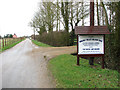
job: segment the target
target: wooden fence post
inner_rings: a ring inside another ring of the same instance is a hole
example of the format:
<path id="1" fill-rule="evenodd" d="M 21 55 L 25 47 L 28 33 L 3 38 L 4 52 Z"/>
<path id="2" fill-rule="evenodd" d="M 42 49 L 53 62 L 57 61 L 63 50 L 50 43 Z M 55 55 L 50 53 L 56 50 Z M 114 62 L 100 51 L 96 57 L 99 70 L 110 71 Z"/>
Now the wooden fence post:
<path id="1" fill-rule="evenodd" d="M 2 49 L 2 39 L 0 39 L 0 49 Z"/>
<path id="2" fill-rule="evenodd" d="M 3 44 L 2 45 L 4 49 L 4 37 L 2 41 Z"/>
<path id="3" fill-rule="evenodd" d="M 5 48 L 6 46 L 6 38 L 5 40 Z"/>

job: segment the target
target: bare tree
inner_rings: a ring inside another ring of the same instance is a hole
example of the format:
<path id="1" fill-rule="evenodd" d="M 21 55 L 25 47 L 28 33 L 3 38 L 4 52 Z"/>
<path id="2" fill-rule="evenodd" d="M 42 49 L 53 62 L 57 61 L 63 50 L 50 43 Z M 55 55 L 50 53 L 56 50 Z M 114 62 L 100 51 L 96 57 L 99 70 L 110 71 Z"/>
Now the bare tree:
<path id="1" fill-rule="evenodd" d="M 75 35 L 74 31 L 75 32 L 74 28 L 76 25 L 77 27 L 79 23 L 82 19 L 82 25 L 84 25 L 85 21 L 84 23 L 84 19 L 89 15 L 89 9 L 85 9 L 87 8 L 87 4 L 86 6 L 83 2 L 76 2 L 78 3 L 72 2 L 71 1 L 69 5 L 70 11 L 70 18 L 69 22 L 70 20 L 71 30 L 72 28 L 71 37 L 71 45 L 73 45 L 75 36 Z"/>
<path id="2" fill-rule="evenodd" d="M 69 5 L 69 2 L 61 2 L 61 12 L 65 26 L 64 24 L 64 27 L 67 32 L 69 32 L 69 7 L 68 9 Z"/>
<path id="3" fill-rule="evenodd" d="M 97 21 L 98 27 L 100 25 L 99 16 L 99 7 L 98 0 L 96 0 L 96 4 L 97 10 Z"/>
<path id="4" fill-rule="evenodd" d="M 101 0 L 101 5 L 103 10 L 103 18 L 105 17 L 105 22 L 107 26 L 109 26 L 109 23 L 108 23 L 108 15 L 107 15 L 107 11 L 104 4 L 103 1 Z M 104 25 L 104 21 L 103 21 L 103 25 Z M 106 15 L 104 16 L 104 15 Z M 104 19 L 103 19 L 104 20 Z"/>

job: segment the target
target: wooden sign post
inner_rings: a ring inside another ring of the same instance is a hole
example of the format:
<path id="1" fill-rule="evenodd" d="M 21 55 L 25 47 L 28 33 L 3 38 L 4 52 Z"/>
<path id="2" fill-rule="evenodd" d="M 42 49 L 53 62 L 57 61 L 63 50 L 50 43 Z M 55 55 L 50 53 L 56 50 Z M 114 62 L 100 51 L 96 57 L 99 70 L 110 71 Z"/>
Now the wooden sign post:
<path id="1" fill-rule="evenodd" d="M 104 68 L 104 62 L 105 46 L 105 34 L 110 34 L 109 30 L 108 30 L 107 26 L 94 26 L 94 0 L 92 0 L 90 3 L 90 26 L 76 26 L 75 29 L 75 34 L 77 34 L 77 65 L 79 65 L 79 57 L 91 57 L 89 61 L 90 65 L 93 65 L 93 61 L 94 57 L 102 57 L 102 68 Z"/>
<path id="2" fill-rule="evenodd" d="M 79 57 L 102 57 L 102 68 L 104 68 L 104 62 L 105 46 L 105 34 L 110 34 L 109 30 L 108 30 L 107 26 L 76 26 L 75 29 L 75 34 L 77 34 L 77 65 L 79 65 Z"/>

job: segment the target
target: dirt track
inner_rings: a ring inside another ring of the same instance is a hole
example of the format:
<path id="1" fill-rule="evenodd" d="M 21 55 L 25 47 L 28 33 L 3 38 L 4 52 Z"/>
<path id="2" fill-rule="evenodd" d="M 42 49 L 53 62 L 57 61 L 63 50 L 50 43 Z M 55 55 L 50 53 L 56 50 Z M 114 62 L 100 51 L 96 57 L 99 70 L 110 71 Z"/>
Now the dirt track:
<path id="1" fill-rule="evenodd" d="M 30 40 L 26 40 L 20 43 L 14 47 L 8 50 L 7 50 L 1 54 L 0 55 L 0 60 L 2 56 L 2 88 L 55 88 L 55 83 L 53 79 L 49 74 L 48 70 L 47 69 L 47 63 L 49 59 L 56 56 L 56 55 L 65 54 L 65 53 L 67 54 L 76 52 L 76 47 L 46 47 L 48 48 L 42 47 L 37 47 L 36 45 L 32 44 Z"/>
<path id="2" fill-rule="evenodd" d="M 33 53 L 38 53 L 36 52 L 42 53 L 47 59 L 48 57 L 48 60 L 56 56 L 63 54 L 69 54 L 76 53 L 77 49 L 77 47 L 75 46 L 71 46 L 69 47 L 42 47 L 32 50 Z"/>

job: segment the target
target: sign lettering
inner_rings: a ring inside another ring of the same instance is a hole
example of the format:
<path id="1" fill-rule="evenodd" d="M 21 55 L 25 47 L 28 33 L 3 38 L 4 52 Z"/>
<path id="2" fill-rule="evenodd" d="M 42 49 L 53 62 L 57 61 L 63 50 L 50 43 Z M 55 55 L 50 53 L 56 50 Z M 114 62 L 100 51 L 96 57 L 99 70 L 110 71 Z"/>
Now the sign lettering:
<path id="1" fill-rule="evenodd" d="M 78 35 L 78 54 L 104 54 L 104 39 L 103 35 Z"/>

